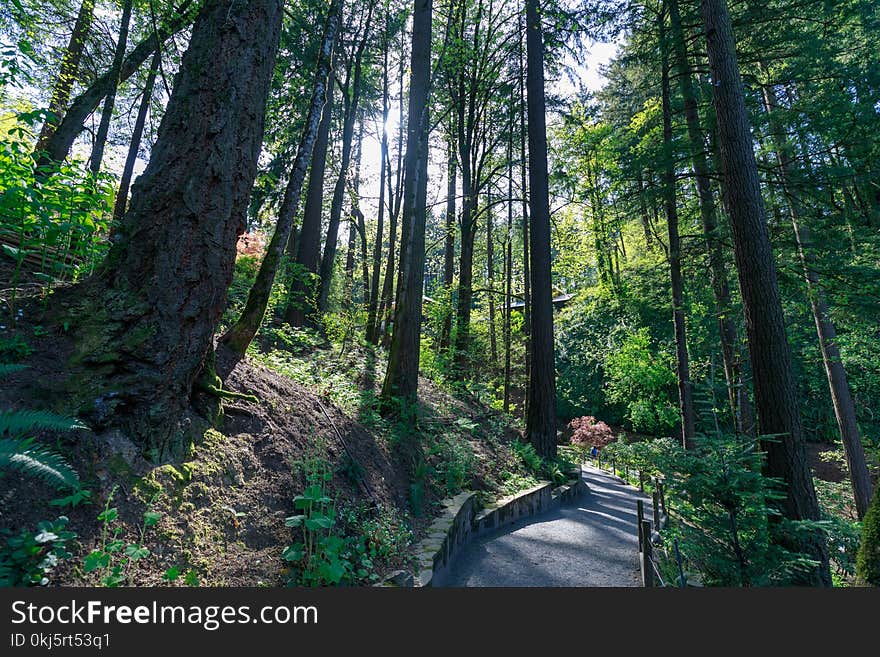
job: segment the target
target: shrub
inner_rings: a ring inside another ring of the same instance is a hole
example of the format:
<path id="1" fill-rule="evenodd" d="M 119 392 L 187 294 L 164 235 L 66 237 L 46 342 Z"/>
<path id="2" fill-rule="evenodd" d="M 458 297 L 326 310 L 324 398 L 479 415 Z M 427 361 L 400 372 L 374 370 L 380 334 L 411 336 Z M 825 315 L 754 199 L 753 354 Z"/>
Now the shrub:
<path id="1" fill-rule="evenodd" d="M 863 521 L 863 531 L 861 544 L 856 563 L 856 576 L 858 584 L 880 586 L 880 486 L 878 486 L 868 511 Z"/>
<path id="2" fill-rule="evenodd" d="M 591 447 L 603 448 L 615 440 L 615 437 L 610 427 L 605 423 L 601 421 L 597 421 L 595 417 L 591 416 L 585 416 L 573 419 L 568 426 L 572 431 L 571 444 L 582 447 L 588 446 Z"/>

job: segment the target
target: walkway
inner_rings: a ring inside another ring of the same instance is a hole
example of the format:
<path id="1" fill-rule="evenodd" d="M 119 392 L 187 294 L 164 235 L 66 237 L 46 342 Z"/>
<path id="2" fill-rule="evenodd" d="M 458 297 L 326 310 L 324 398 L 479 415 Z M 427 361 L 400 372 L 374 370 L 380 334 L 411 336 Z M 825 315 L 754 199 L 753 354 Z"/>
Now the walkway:
<path id="1" fill-rule="evenodd" d="M 590 490 L 575 503 L 533 518 L 523 520 L 477 539 L 457 556 L 445 586 L 490 587 L 632 587 L 640 585 L 636 523 L 636 501 L 641 495 L 637 488 L 624 484 L 619 478 L 585 464 L 582 475 Z M 650 518 L 650 500 L 645 497 L 645 515 Z"/>

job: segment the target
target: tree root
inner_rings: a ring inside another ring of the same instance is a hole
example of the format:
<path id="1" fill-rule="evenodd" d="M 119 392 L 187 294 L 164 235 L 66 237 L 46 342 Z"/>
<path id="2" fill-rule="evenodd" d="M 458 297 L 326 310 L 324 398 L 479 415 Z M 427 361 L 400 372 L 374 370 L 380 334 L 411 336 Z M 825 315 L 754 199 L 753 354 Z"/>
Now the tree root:
<path id="1" fill-rule="evenodd" d="M 213 395 L 221 399 L 237 399 L 247 401 L 258 404 L 259 400 L 256 396 L 225 390 L 215 385 L 202 385 L 198 387 L 200 391 Z"/>

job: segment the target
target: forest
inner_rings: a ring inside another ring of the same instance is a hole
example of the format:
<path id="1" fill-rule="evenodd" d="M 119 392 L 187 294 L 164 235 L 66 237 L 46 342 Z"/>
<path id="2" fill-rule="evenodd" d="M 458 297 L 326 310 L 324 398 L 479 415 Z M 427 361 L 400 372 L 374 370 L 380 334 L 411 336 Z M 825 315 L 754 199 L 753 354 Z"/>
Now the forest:
<path id="1" fill-rule="evenodd" d="M 602 501 L 592 482 L 603 464 L 625 489 L 632 564 L 651 552 L 658 580 L 670 586 L 880 586 L 880 55 L 880 3 L 863 0 L 7 0 L 0 13 L 0 586 L 412 586 L 450 544 L 443 521 L 452 508 L 490 511 L 523 495 L 584 485 L 586 500 Z M 638 490 L 653 494 L 655 533 L 644 535 L 633 514 Z M 619 528 L 592 527 L 580 540 L 587 559 Z M 553 576 L 537 586 L 581 586 L 580 579 Z M 512 567 L 501 585 L 525 586 Z M 610 577 L 602 585 L 637 585 Z"/>

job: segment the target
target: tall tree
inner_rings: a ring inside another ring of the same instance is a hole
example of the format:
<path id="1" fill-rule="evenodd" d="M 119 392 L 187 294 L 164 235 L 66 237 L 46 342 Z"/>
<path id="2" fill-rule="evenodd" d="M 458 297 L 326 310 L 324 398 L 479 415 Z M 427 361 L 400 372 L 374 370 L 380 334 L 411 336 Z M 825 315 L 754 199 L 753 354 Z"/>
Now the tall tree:
<path id="1" fill-rule="evenodd" d="M 94 14 L 95 0 L 84 0 L 81 4 L 69 43 L 63 54 L 58 77 L 55 81 L 50 102 L 48 109 L 50 114 L 46 119 L 39 134 L 35 151 L 39 153 L 45 150 L 47 141 L 54 133 L 67 108 L 73 88 L 79 73 L 80 64 L 86 41 L 90 33 Z"/>
<path id="2" fill-rule="evenodd" d="M 544 83 L 544 49 L 542 29 L 537 0 L 526 0 L 527 94 L 529 158 L 530 258 L 531 280 L 531 368 L 528 391 L 527 434 L 539 455 L 545 458 L 556 457 L 555 368 L 550 235 L 550 221 Z"/>
<path id="3" fill-rule="evenodd" d="M 338 232 L 351 160 L 354 129 L 362 92 L 363 60 L 366 47 L 372 32 L 372 16 L 376 1 L 371 1 L 368 7 L 366 17 L 361 27 L 360 39 L 358 43 L 348 70 L 342 83 L 343 109 L 343 127 L 340 170 L 337 179 L 332 199 L 327 234 L 319 271 L 318 311 L 324 312 L 328 311 L 330 289 L 338 241 Z"/>
<path id="4" fill-rule="evenodd" d="M 764 442 L 767 475 L 781 478 L 785 485 L 785 498 L 781 504 L 784 515 L 791 520 L 820 520 L 820 513 L 806 452 L 774 261 L 760 188 L 757 167 L 730 17 L 725 0 L 702 0 L 702 12 L 714 92 L 714 99 L 718 125 L 720 152 L 724 174 L 724 198 L 732 227 L 735 255 L 746 322 L 760 434 L 772 437 Z M 797 534 L 789 531 L 782 541 L 790 547 L 808 555 L 818 563 L 804 579 L 804 583 L 823 586 L 831 586 L 828 551 L 823 536 L 816 530 Z"/>
<path id="5" fill-rule="evenodd" d="M 384 232 L 384 223 L 386 204 L 385 192 L 386 188 L 385 183 L 388 153 L 388 136 L 386 127 L 388 123 L 389 113 L 389 45 L 390 14 L 386 12 L 384 29 L 382 35 L 383 66 L 382 71 L 382 120 L 380 128 L 380 154 L 379 193 L 375 245 L 374 243 L 371 289 L 366 330 L 366 340 L 373 345 L 379 344 L 379 321 L 380 280 L 382 260 Z"/>
<path id="6" fill-rule="evenodd" d="M 303 326 L 311 315 L 311 311 L 315 305 L 313 297 L 316 293 L 313 275 L 317 274 L 320 258 L 320 242 L 326 165 L 334 107 L 333 72 L 331 67 L 330 76 L 325 91 L 325 101 L 312 156 L 302 222 L 297 240 L 290 239 L 287 246 L 288 254 L 294 258 L 294 272 L 289 284 L 290 288 L 288 300 L 284 315 L 285 321 L 293 326 Z"/>
<path id="7" fill-rule="evenodd" d="M 341 0 L 334 0 L 329 8 L 319 53 L 310 105 L 304 129 L 284 195 L 276 227 L 241 315 L 234 325 L 222 336 L 221 343 L 225 345 L 239 358 L 243 356 L 262 322 L 283 252 L 288 242 L 294 219 L 297 213 L 308 163 L 311 159 L 317 137 L 332 66 L 332 57 L 340 20 Z M 224 367 L 229 368 L 228 362 Z"/>
<path id="8" fill-rule="evenodd" d="M 98 129 L 91 153 L 90 166 L 92 173 L 96 174 L 100 171 L 114 109 L 122 65 L 125 57 L 132 9 L 133 0 L 124 0 L 119 34 L 105 94 L 105 100 Z"/>
<path id="9" fill-rule="evenodd" d="M 754 433 L 754 425 L 748 391 L 743 380 L 741 355 L 737 328 L 733 318 L 733 309 L 722 243 L 718 233 L 719 229 L 714 198 L 711 186 L 710 169 L 706 154 L 704 134 L 700 124 L 697 99 L 678 0 L 667 0 L 669 5 L 671 36 L 679 87 L 682 95 L 687 129 L 689 150 L 696 183 L 703 233 L 707 251 L 711 283 L 716 310 L 724 371 L 732 417 L 739 433 Z M 645 218 L 646 239 L 650 242 L 649 219 Z"/>
<path id="10" fill-rule="evenodd" d="M 79 337 L 71 379 L 73 403 L 81 403 L 92 414 L 95 426 L 111 422 L 121 425 L 145 452 L 159 459 L 178 452 L 184 443 L 178 424 L 197 381 L 205 381 L 203 369 L 212 352 L 213 335 L 224 308 L 227 289 L 231 281 L 238 237 L 244 230 L 248 200 L 253 184 L 262 140 L 266 101 L 271 81 L 283 13 L 283 0 L 256 0 L 231 4 L 223 0 L 204 0 L 146 170 L 134 186 L 132 200 L 115 236 L 104 274 L 68 291 L 70 302 L 79 309 L 72 327 Z"/>
<path id="11" fill-rule="evenodd" d="M 451 134 L 447 139 L 447 189 L 444 234 L 444 258 L 443 281 L 446 292 L 451 293 L 454 284 L 455 234 L 456 221 L 457 163 L 455 140 Z M 449 298 L 449 307 L 445 310 L 439 343 L 439 349 L 443 352 L 448 351 L 452 343 L 451 339 L 453 314 L 451 304 L 453 299 Z"/>
<path id="12" fill-rule="evenodd" d="M 686 332 L 683 284 L 681 268 L 681 243 L 679 234 L 675 168 L 673 144 L 673 132 L 668 47 L 666 32 L 666 4 L 665 1 L 658 20 L 659 26 L 661 57 L 661 83 L 664 155 L 663 190 L 668 229 L 668 262 L 670 270 L 674 332 L 676 349 L 676 375 L 678 387 L 682 442 L 685 448 L 692 448 L 696 429 Z"/>
<path id="13" fill-rule="evenodd" d="M 125 58 L 117 74 L 110 69 L 98 77 L 73 100 L 54 132 L 48 137 L 37 155 L 37 166 L 45 176 L 47 166 L 62 161 L 68 156 L 75 140 L 84 128 L 85 122 L 89 115 L 96 110 L 112 84 L 118 84 L 127 80 L 149 59 L 165 40 L 193 23 L 194 13 L 199 4 L 193 0 L 184 0 L 177 10 L 162 18 L 158 23 L 157 29 L 134 47 Z"/>
<path id="14" fill-rule="evenodd" d="M 119 186 L 114 207 L 114 218 L 118 221 L 123 217 L 127 205 L 129 190 L 140 147 L 146 120 L 152 99 L 154 84 L 161 62 L 161 51 L 156 49 L 142 92 L 140 104 Z"/>
<path id="15" fill-rule="evenodd" d="M 402 236 L 399 273 L 394 312 L 394 325 L 389 354 L 389 360 L 381 395 L 385 409 L 389 411 L 397 410 L 391 400 L 396 397 L 411 404 L 417 397 L 423 291 L 425 227 L 427 211 L 427 175 L 431 54 L 432 0 L 414 0 L 412 43 L 410 63 L 410 91 L 408 115 L 406 151 L 403 184 Z"/>
<path id="16" fill-rule="evenodd" d="M 779 109 L 776 91 L 772 85 L 763 85 L 763 95 L 781 184 L 786 200 L 805 280 L 835 415 L 848 466 L 857 514 L 860 519 L 864 518 L 871 501 L 873 487 L 867 465 L 847 375 L 837 343 L 837 331 L 831 316 L 830 307 L 818 272 L 811 231 L 805 220 L 800 201 L 792 186 L 799 173 L 796 166 L 793 150 L 778 116 Z"/>
<path id="17" fill-rule="evenodd" d="M 526 384 L 523 418 L 528 418 L 529 392 L 529 379 L 531 375 L 531 333 L 532 315 L 529 234 L 529 201 L 527 181 L 527 129 L 526 122 L 527 108 L 525 82 L 526 77 L 525 51 L 523 44 L 525 34 L 521 12 L 518 16 L 518 68 L 519 90 L 519 158 L 521 201 L 521 235 L 523 251 L 522 257 L 523 269 L 523 320 L 524 348 L 524 368 Z"/>

